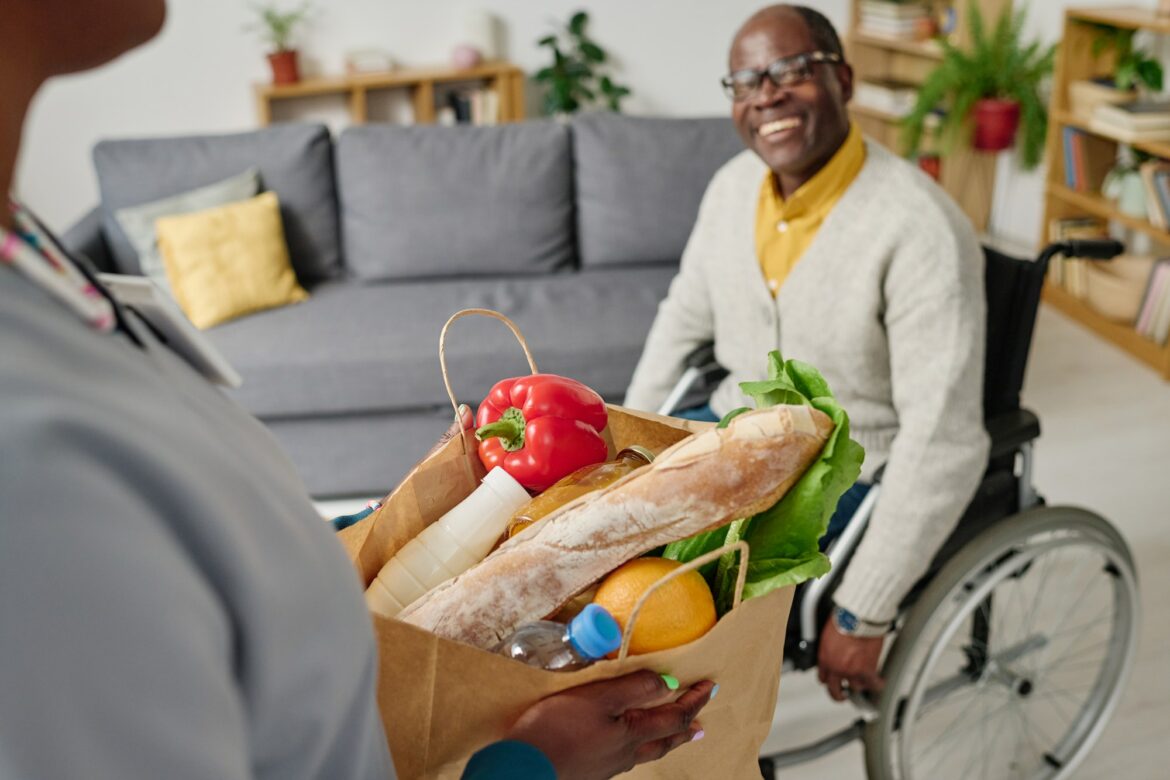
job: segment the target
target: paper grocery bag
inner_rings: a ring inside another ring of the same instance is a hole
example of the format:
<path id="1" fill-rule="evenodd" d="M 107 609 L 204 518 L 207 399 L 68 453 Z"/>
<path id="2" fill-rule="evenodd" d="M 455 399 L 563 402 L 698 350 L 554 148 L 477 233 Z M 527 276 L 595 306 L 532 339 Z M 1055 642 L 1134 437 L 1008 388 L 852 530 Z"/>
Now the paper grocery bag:
<path id="1" fill-rule="evenodd" d="M 685 745 L 658 762 L 639 766 L 629 775 L 634 778 L 759 778 L 757 754 L 771 727 L 778 689 L 785 629 L 793 588 L 783 588 L 763 597 L 746 601 L 723 617 L 709 633 L 693 643 L 667 651 L 602 662 L 576 672 L 548 672 L 444 638 L 396 620 L 373 616 L 381 663 L 377 697 L 396 768 L 401 778 L 458 778 L 472 753 L 503 736 L 524 709 L 546 696 L 574 686 L 644 668 L 674 675 L 685 685 L 706 678 L 720 683 L 720 695 L 699 714 L 706 736 L 701 742 Z M 339 534 L 366 587 L 386 561 L 415 535 L 474 491 L 483 475 L 472 434 L 454 438 L 418 465 L 370 518 Z M 609 433 L 615 450 L 636 443 L 658 451 L 691 434 L 690 423 L 610 407 Z"/>
<path id="2" fill-rule="evenodd" d="M 400 778 L 458 778 L 473 752 L 504 737 L 519 715 L 538 700 L 567 688 L 645 668 L 674 675 L 685 685 L 707 678 L 720 684 L 719 695 L 698 716 L 706 735 L 702 741 L 682 746 L 655 763 L 638 766 L 628 776 L 635 778 L 759 779 L 758 752 L 770 730 L 778 691 L 784 634 L 794 589 L 784 588 L 738 605 L 697 641 L 667 651 L 601 662 L 575 672 L 546 672 L 473 647 L 439 637 L 415 626 L 373 614 L 380 664 L 377 698 L 395 765 Z M 417 465 L 369 518 L 338 534 L 366 587 L 380 569 L 404 544 L 468 496 L 484 476 L 473 434 L 468 430 L 432 452 Z M 709 425 L 643 413 L 611 405 L 606 433 L 611 455 L 635 443 L 659 452 Z M 509 321 L 511 327 L 528 354 L 523 338 Z"/>

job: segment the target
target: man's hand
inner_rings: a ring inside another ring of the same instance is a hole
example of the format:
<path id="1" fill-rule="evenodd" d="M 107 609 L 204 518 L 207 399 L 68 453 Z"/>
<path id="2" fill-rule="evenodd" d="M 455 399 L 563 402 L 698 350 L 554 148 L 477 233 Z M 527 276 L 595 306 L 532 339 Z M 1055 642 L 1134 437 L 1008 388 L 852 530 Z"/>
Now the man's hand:
<path id="1" fill-rule="evenodd" d="M 855 637 L 841 634 L 831 618 L 823 629 L 819 645 L 818 664 L 818 674 L 820 682 L 825 685 L 831 698 L 839 702 L 847 698 L 846 685 L 850 691 L 859 693 L 867 691 L 879 693 L 885 685 L 877 672 L 885 637 Z"/>
<path id="2" fill-rule="evenodd" d="M 513 727 L 507 738 L 528 743 L 540 749 L 552 762 L 560 780 L 600 780 L 629 770 L 637 764 L 657 760 L 675 748 L 701 737 L 703 732 L 694 717 L 709 700 L 714 684 L 708 681 L 699 682 L 675 698 L 660 675 L 650 671 L 640 671 L 625 676 L 580 686 L 542 700 L 524 713 Z"/>

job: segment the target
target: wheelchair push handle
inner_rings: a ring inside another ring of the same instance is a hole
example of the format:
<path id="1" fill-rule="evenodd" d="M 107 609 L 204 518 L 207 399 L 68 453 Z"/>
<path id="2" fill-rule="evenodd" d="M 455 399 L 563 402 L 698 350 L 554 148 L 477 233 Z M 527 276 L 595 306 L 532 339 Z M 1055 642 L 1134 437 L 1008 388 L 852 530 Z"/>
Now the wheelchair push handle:
<path id="1" fill-rule="evenodd" d="M 1054 256 L 1061 255 L 1074 258 L 1105 261 L 1110 260 L 1125 251 L 1125 245 L 1118 240 L 1105 238 L 1095 239 L 1071 239 L 1067 241 L 1049 244 L 1039 255 L 1038 261 L 1045 264 Z"/>

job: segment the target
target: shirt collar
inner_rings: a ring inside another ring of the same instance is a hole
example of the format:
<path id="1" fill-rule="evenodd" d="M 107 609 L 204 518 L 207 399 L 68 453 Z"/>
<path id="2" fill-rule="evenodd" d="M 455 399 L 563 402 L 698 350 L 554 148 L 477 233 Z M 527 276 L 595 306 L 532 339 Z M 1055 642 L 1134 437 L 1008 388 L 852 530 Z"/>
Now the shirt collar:
<path id="1" fill-rule="evenodd" d="M 834 203 L 853 181 L 863 164 L 865 157 L 865 145 L 859 128 L 855 122 L 851 122 L 849 132 L 846 139 L 826 164 L 788 198 L 783 198 L 778 190 L 774 174 L 769 170 L 766 179 L 776 206 L 783 215 L 791 217 L 807 212 L 812 212 Z"/>

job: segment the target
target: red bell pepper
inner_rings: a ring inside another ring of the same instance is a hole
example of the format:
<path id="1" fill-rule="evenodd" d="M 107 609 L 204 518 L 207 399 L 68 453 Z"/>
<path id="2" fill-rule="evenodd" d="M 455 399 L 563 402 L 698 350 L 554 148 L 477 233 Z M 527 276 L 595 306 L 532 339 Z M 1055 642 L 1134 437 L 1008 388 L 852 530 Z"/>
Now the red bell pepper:
<path id="1" fill-rule="evenodd" d="M 529 491 L 540 492 L 579 468 L 607 460 L 607 445 L 600 433 L 607 426 L 608 414 L 604 401 L 595 391 L 572 379 L 550 374 L 536 374 L 499 381 L 492 389 L 477 411 L 476 419 L 480 458 L 485 468 L 502 467 Z"/>

